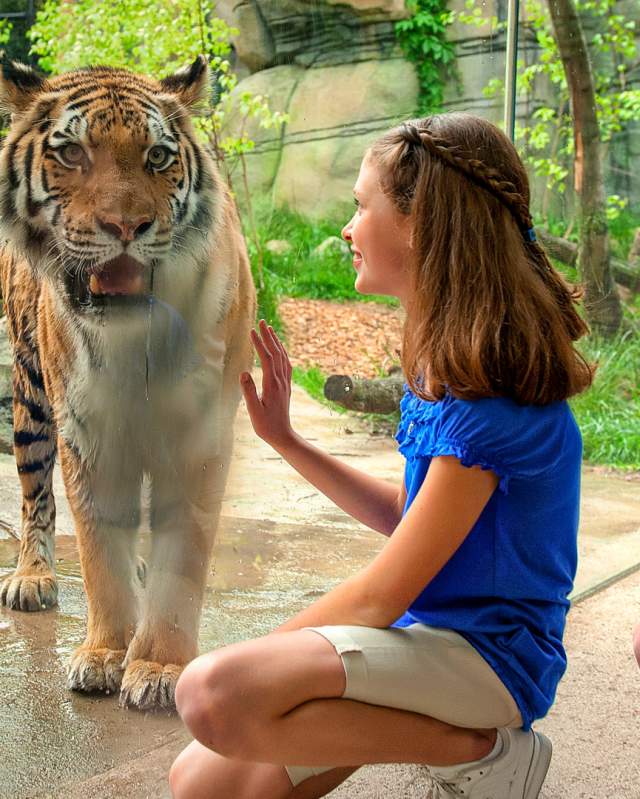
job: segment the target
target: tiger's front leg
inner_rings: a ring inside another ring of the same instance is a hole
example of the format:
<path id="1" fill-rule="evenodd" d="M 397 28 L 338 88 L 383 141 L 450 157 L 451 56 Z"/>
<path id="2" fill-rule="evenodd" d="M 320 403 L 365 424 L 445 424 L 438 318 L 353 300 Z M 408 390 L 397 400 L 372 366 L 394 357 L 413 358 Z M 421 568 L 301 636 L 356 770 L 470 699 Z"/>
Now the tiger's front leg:
<path id="1" fill-rule="evenodd" d="M 113 693 L 119 689 L 122 678 L 124 657 L 135 630 L 138 600 L 135 590 L 136 561 L 135 546 L 140 517 L 140 491 L 142 474 L 133 455 L 121 461 L 119 469 L 110 468 L 98 459 L 92 468 L 87 467 L 73 448 L 62 439 L 59 448 L 67 495 L 74 517 L 82 572 L 87 599 L 88 613 L 86 639 L 72 656 L 68 670 L 68 687 L 77 691 Z"/>
<path id="2" fill-rule="evenodd" d="M 152 548 L 148 566 L 143 612 L 134 638 L 127 652 L 120 699 L 122 705 L 145 710 L 159 707 L 171 710 L 175 709 L 175 686 L 184 666 L 196 656 L 200 614 L 210 555 L 218 521 L 229 462 L 228 456 L 200 461 L 197 457 L 187 468 L 152 475 L 152 501 L 151 510 Z"/>
<path id="3" fill-rule="evenodd" d="M 55 459 L 56 435 L 52 409 L 46 394 L 37 354 L 30 337 L 19 327 L 13 334 L 15 355 L 13 377 L 14 452 L 22 489 L 22 519 L 21 544 L 15 573 L 0 583 L 0 602 L 13 610 L 38 611 L 56 606 L 58 598 L 58 589 L 55 574 L 55 503 L 52 491 L 52 477 Z"/>

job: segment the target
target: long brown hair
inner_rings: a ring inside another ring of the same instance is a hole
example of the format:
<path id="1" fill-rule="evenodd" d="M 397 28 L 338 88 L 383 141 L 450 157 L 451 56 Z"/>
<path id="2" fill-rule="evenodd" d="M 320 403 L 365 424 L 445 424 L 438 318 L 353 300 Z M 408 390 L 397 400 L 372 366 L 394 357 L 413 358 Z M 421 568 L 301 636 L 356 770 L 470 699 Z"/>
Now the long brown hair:
<path id="1" fill-rule="evenodd" d="M 411 266 L 412 295 L 403 332 L 402 367 L 411 390 L 428 400 L 442 399 L 446 392 L 463 399 L 497 396 L 507 396 L 520 403 L 542 405 L 567 398 L 588 388 L 595 372 L 571 343 L 589 331 L 575 307 L 583 291 L 568 284 L 552 265 L 540 244 L 533 239 L 528 176 L 513 144 L 497 127 L 485 120 L 465 113 L 449 113 L 405 122 L 382 136 L 366 153 L 378 169 L 381 187 L 401 213 L 412 215 L 414 262 Z"/>

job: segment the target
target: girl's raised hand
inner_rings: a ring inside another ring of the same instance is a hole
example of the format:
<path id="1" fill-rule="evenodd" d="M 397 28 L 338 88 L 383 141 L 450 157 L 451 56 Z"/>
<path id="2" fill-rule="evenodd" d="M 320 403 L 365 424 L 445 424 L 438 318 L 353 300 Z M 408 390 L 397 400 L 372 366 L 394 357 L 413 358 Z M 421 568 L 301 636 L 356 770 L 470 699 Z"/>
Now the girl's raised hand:
<path id="1" fill-rule="evenodd" d="M 255 384 L 250 374 L 245 372 L 240 375 L 240 385 L 254 430 L 257 435 L 276 449 L 284 447 L 294 435 L 290 422 L 289 412 L 292 368 L 286 350 L 273 330 L 263 319 L 259 321 L 259 333 L 252 329 L 250 336 L 259 358 L 263 374 L 262 381 L 262 394 L 259 398 Z"/>

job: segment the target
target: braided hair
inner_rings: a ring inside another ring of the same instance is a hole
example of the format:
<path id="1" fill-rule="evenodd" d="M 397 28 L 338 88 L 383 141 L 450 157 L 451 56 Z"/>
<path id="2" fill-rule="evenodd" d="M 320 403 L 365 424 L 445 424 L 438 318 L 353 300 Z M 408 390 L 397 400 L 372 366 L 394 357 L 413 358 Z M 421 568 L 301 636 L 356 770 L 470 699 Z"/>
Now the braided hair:
<path id="1" fill-rule="evenodd" d="M 450 113 L 404 122 L 381 137 L 366 154 L 377 168 L 381 189 L 388 194 L 401 213 L 412 215 L 415 262 L 412 266 L 413 298 L 407 311 L 402 352 L 403 370 L 411 388 L 426 400 L 440 399 L 448 392 L 460 398 L 506 395 L 524 404 L 545 404 L 574 395 L 591 385 L 594 370 L 571 344 L 589 330 L 575 308 L 583 291 L 568 284 L 552 265 L 535 236 L 529 205 L 529 184 L 524 167 L 511 141 L 494 125 L 470 114 Z"/>

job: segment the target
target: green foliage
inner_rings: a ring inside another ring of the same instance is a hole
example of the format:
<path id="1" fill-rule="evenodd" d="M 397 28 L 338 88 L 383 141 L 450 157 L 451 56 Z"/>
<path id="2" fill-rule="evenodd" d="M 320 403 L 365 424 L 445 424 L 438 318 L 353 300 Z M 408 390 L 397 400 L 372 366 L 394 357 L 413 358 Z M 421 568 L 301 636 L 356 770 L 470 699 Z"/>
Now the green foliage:
<path id="1" fill-rule="evenodd" d="M 631 469 L 640 469 L 640 386 L 640 336 L 636 332 L 623 334 L 611 341 L 606 342 L 594 337 L 585 340 L 580 349 L 590 362 L 598 362 L 598 368 L 593 386 L 586 392 L 573 398 L 570 403 L 583 436 L 584 448 L 584 457 L 587 462 Z"/>
<path id="2" fill-rule="evenodd" d="M 420 88 L 418 113 L 423 116 L 441 110 L 443 101 L 443 73 L 452 67 L 455 55 L 453 46 L 446 38 L 446 31 L 453 18 L 452 13 L 447 11 L 445 0 L 406 0 L 406 6 L 412 13 L 411 17 L 397 22 L 395 26 L 396 35 L 402 49 L 408 59 L 416 64 Z"/>
<path id="3" fill-rule="evenodd" d="M 530 63 L 518 62 L 518 91 L 528 104 L 538 105 L 525 126 L 516 126 L 516 140 L 526 161 L 536 175 L 544 177 L 548 191 L 564 193 L 570 185 L 567 180 L 572 168 L 574 152 L 573 127 L 569 96 L 564 70 L 553 34 L 546 3 L 539 0 L 529 0 L 524 7 L 526 18 L 521 24 L 536 40 L 540 51 Z M 636 19 L 640 18 L 640 3 L 635 0 L 628 5 L 637 9 L 637 14 L 620 15 L 617 0 L 576 0 L 576 5 L 584 25 L 591 33 L 587 36 L 595 83 L 597 111 L 602 140 L 606 142 L 640 116 L 640 89 L 629 81 L 628 75 L 637 63 Z M 456 18 L 461 22 L 478 25 L 491 22 L 494 31 L 500 31 L 506 25 L 483 17 L 475 3 L 467 2 L 467 8 L 473 8 L 472 14 L 459 13 Z M 553 106 L 539 106 L 534 89 L 541 83 L 551 85 L 556 102 Z M 607 217 L 613 222 L 624 209 L 626 200 L 616 195 L 609 197 Z M 502 79 L 494 78 L 485 86 L 484 93 L 487 97 L 499 96 L 505 88 Z M 546 218 L 548 210 L 544 201 L 543 212 Z"/>
<path id="4" fill-rule="evenodd" d="M 62 4 L 57 0 L 46 0 L 29 33 L 33 53 L 38 55 L 41 68 L 48 72 L 56 73 L 92 64 L 131 68 L 140 72 L 160 78 L 191 62 L 201 53 L 214 58 L 227 55 L 230 50 L 229 39 L 236 32 L 213 14 L 215 4 L 208 0 L 181 0 L 180 5 L 171 0 L 114 0 L 110 3 L 98 3 L 93 0 L 77 0 L 72 4 Z"/>
<path id="5" fill-rule="evenodd" d="M 609 218 L 608 224 L 611 246 L 613 254 L 622 260 L 626 261 L 634 239 L 635 230 L 640 228 L 640 206 L 630 207 L 626 202 L 624 207 L 617 213 Z"/>
<path id="6" fill-rule="evenodd" d="M 13 27 L 12 23 L 8 20 L 3 18 L 4 19 L 0 19 L 0 46 L 6 45 L 10 40 Z"/>

